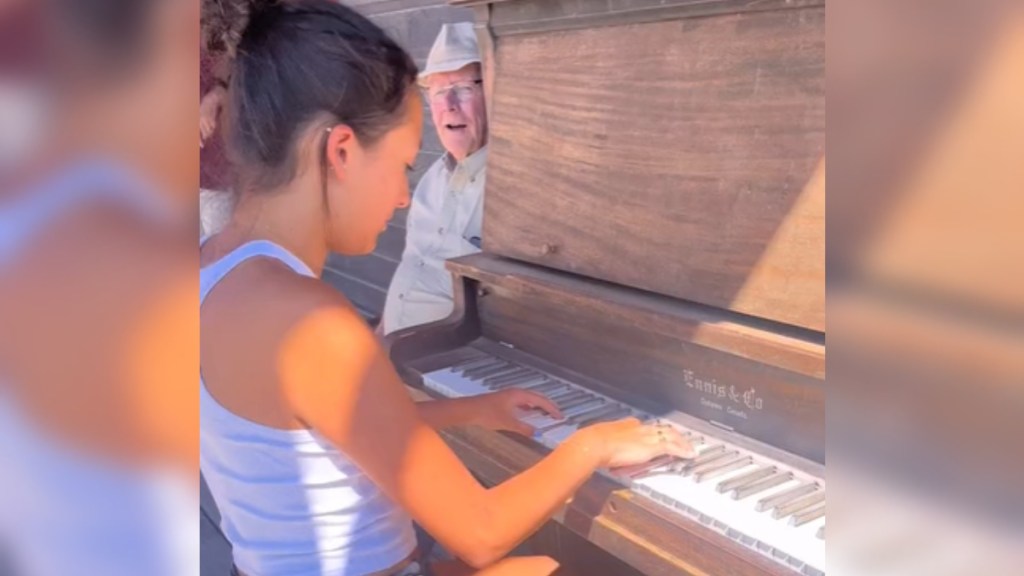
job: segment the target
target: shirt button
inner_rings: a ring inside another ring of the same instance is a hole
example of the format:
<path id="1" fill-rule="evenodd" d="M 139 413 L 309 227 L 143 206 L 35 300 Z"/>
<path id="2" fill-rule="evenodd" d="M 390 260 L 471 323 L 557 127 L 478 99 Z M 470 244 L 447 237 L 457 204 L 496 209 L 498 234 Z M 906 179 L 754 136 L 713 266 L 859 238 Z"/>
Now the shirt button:
<path id="1" fill-rule="evenodd" d="M 400 293 L 398 296 L 398 297 L 400 300 L 404 300 L 404 293 Z"/>
<path id="2" fill-rule="evenodd" d="M 441 226 L 438 230 L 438 234 L 443 234 L 444 232 L 444 228 L 442 227 Z"/>

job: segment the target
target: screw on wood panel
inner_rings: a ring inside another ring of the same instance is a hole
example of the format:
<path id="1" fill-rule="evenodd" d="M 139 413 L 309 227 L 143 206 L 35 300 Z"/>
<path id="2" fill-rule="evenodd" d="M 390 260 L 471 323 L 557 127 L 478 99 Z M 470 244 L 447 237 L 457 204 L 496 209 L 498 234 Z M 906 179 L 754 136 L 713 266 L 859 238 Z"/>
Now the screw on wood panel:
<path id="1" fill-rule="evenodd" d="M 540 251 L 541 255 L 547 255 L 554 254 L 557 250 L 557 245 L 546 243 L 542 245 Z"/>
<path id="2" fill-rule="evenodd" d="M 477 289 L 477 297 L 482 298 L 488 295 L 489 295 L 490 291 L 489 289 L 482 287 L 481 287 Z"/>

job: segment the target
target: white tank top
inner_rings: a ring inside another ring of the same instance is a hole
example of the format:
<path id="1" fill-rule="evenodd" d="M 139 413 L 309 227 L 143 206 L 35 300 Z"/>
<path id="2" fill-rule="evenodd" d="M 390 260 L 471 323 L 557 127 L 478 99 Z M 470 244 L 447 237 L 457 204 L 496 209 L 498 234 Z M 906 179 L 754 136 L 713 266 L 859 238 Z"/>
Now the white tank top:
<path id="1" fill-rule="evenodd" d="M 200 374 L 200 427 L 201 469 L 221 514 L 221 529 L 232 546 L 236 568 L 248 576 L 359 576 L 381 571 L 400 563 L 414 551 L 416 541 L 411 518 L 334 446 L 311 429 L 285 430 L 264 426 L 235 415 L 216 401 L 209 393 Z M 200 271 L 201 304 L 214 287 L 241 262 L 256 257 L 269 257 L 283 262 L 299 274 L 316 277 L 304 263 L 280 246 L 267 241 L 251 241 Z"/>
<path id="2" fill-rule="evenodd" d="M 3 554 L 14 562 L 14 573 L 26 576 L 61 576 L 80 574 L 176 576 L 199 573 L 199 528 L 196 519 L 198 493 L 193 475 L 172 471 L 129 467 L 81 454 L 41 428 L 18 406 L 18 401 L 5 385 L 0 365 L 0 544 Z M 122 168 L 103 161 L 90 160 L 68 167 L 33 189 L 0 207 L 0 273 L 23 253 L 24 248 L 59 217 L 90 202 L 113 201 L 133 208 L 145 217 L 162 217 L 165 207 L 146 185 Z M 59 361 L 61 350 L 53 350 L 54 361 Z"/>

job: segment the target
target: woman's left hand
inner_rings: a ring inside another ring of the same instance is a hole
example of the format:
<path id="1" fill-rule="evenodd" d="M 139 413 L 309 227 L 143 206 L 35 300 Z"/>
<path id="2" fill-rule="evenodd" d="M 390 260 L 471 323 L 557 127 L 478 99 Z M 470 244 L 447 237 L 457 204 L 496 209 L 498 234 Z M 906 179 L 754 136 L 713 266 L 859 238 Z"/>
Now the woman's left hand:
<path id="1" fill-rule="evenodd" d="M 527 436 L 532 436 L 534 432 L 533 427 L 521 421 L 528 411 L 532 409 L 543 411 L 554 418 L 561 418 L 562 414 L 554 403 L 543 395 L 533 392 L 516 388 L 511 388 L 473 397 L 472 416 L 472 423 L 493 430 L 504 430 L 518 433 Z"/>

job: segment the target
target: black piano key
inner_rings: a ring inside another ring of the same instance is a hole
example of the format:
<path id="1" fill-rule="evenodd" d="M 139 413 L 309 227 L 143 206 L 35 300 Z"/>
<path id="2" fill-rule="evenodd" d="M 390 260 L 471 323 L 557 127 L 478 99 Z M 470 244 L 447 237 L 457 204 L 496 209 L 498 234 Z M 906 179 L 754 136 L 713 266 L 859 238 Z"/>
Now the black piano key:
<path id="1" fill-rule="evenodd" d="M 526 376 L 510 379 L 497 384 L 493 384 L 489 387 L 495 391 L 509 388 L 521 388 L 525 389 L 531 386 L 538 385 L 552 381 L 542 374 L 538 374 L 531 376 Z"/>
<path id="2" fill-rule="evenodd" d="M 544 433 L 554 429 L 566 426 L 575 426 L 582 419 L 593 415 L 597 415 L 607 409 L 607 405 L 601 404 L 596 406 L 584 409 L 584 410 L 571 415 L 567 415 L 567 418 L 561 421 L 544 426 L 536 429 L 535 433 Z"/>
<path id="3" fill-rule="evenodd" d="M 532 378 L 529 380 L 517 383 L 513 387 L 534 391 L 539 388 L 555 384 L 562 384 L 544 376 L 537 378 Z"/>
<path id="4" fill-rule="evenodd" d="M 790 519 L 790 524 L 797 527 L 825 516 L 825 506 L 823 503 L 817 506 L 805 509 L 793 515 Z"/>
<path id="5" fill-rule="evenodd" d="M 730 492 L 735 489 L 768 477 L 776 473 L 778 469 L 774 466 L 766 465 L 758 469 L 748 473 L 721 482 L 716 486 L 716 490 L 720 493 Z"/>
<path id="6" fill-rule="evenodd" d="M 566 425 L 580 426 L 583 421 L 596 417 L 600 417 L 605 414 L 610 413 L 618 409 L 617 405 L 614 405 L 605 403 L 575 414 L 569 417 L 561 424 Z"/>
<path id="7" fill-rule="evenodd" d="M 472 367 L 479 367 L 497 361 L 498 359 L 491 356 L 482 356 L 478 355 L 459 362 L 449 367 L 453 371 L 460 372 Z"/>
<path id="8" fill-rule="evenodd" d="M 562 410 L 564 416 L 568 419 L 580 418 L 584 417 L 588 414 L 592 414 L 608 405 L 607 401 L 602 398 L 594 398 L 589 401 L 571 408 L 567 408 Z"/>
<path id="9" fill-rule="evenodd" d="M 541 394 L 548 395 L 568 387 L 567 385 L 561 382 L 550 381 L 550 382 L 529 388 L 532 391 Z"/>
<path id="10" fill-rule="evenodd" d="M 483 378 L 483 385 L 490 387 L 503 379 L 513 378 L 514 379 L 525 377 L 533 372 L 532 370 L 519 366 L 510 372 L 498 375 L 494 375 Z"/>
<path id="11" fill-rule="evenodd" d="M 681 472 L 684 476 L 688 476 L 697 472 L 701 472 L 724 462 L 738 456 L 738 451 L 725 451 L 715 454 L 704 454 L 689 463 Z"/>
<path id="12" fill-rule="evenodd" d="M 504 360 L 494 357 L 468 363 L 460 367 L 457 371 L 463 375 L 470 371 L 493 366 L 507 364 Z"/>
<path id="13" fill-rule="evenodd" d="M 560 410 L 564 411 L 568 410 L 591 403 L 596 403 L 601 401 L 601 399 L 591 394 L 588 394 L 584 397 L 569 401 L 565 401 L 559 404 Z"/>
<path id="14" fill-rule="evenodd" d="M 506 383 L 524 380 L 533 377 L 544 377 L 544 375 L 537 371 L 524 367 L 520 367 L 520 370 L 514 373 L 508 375 L 492 376 L 486 378 L 488 384 L 495 387 L 506 385 Z"/>
<path id="15" fill-rule="evenodd" d="M 565 403 L 587 398 L 591 396 L 589 393 L 576 389 L 571 388 L 566 391 L 561 391 L 549 397 L 549 399 L 561 408 Z"/>
<path id="16" fill-rule="evenodd" d="M 825 495 L 823 491 L 818 491 L 806 496 L 778 505 L 772 509 L 772 517 L 775 519 L 781 519 L 813 507 L 825 501 Z"/>
<path id="17" fill-rule="evenodd" d="M 674 461 L 673 457 L 665 455 L 656 458 L 650 461 L 645 463 L 617 468 L 613 470 L 614 474 L 634 480 L 645 477 L 658 470 L 670 465 Z"/>
<path id="18" fill-rule="evenodd" d="M 620 410 L 621 408 L 618 404 L 610 403 L 605 403 L 599 407 L 587 412 L 578 414 L 570 419 L 571 422 L 576 425 L 581 426 L 586 422 L 604 417 L 606 415 Z"/>
<path id="19" fill-rule="evenodd" d="M 620 405 L 609 407 L 612 408 L 608 413 L 595 415 L 579 422 L 578 427 L 582 428 L 588 426 L 602 422 L 616 420 L 628 416 L 631 412 L 631 410 Z"/>
<path id="20" fill-rule="evenodd" d="M 510 363 L 503 366 L 497 366 L 485 369 L 474 371 L 470 374 L 466 374 L 466 377 L 474 380 L 482 382 L 484 378 L 491 376 L 502 375 L 510 375 L 521 367 Z"/>
<path id="21" fill-rule="evenodd" d="M 513 364 L 517 369 L 515 373 L 502 375 L 497 375 L 488 377 L 488 380 L 496 384 L 501 383 L 506 380 L 514 379 L 518 377 L 523 377 L 537 375 L 542 375 L 542 373 L 529 367 L 516 364 Z M 517 376 L 517 374 L 522 374 L 522 376 Z"/>
<path id="22" fill-rule="evenodd" d="M 726 462 L 719 463 L 711 466 L 700 471 L 694 471 L 694 480 L 699 483 L 709 480 L 739 469 L 749 466 L 753 461 L 752 457 L 743 457 Z"/>
<path id="23" fill-rule="evenodd" d="M 743 486 L 734 490 L 731 496 L 733 500 L 741 500 L 793 480 L 793 475 L 787 472 L 785 473 L 778 473 L 757 482 Z"/>
<path id="24" fill-rule="evenodd" d="M 500 359 L 499 361 L 481 366 L 471 368 L 462 371 L 462 375 L 469 379 L 478 379 L 490 375 L 495 372 L 510 369 L 513 365 Z"/>
<path id="25" fill-rule="evenodd" d="M 700 452 L 696 458 L 690 461 L 690 466 L 698 466 L 713 460 L 719 457 L 726 452 L 726 447 L 723 445 L 713 445 Z"/>
<path id="26" fill-rule="evenodd" d="M 818 490 L 818 485 L 814 482 L 807 482 L 798 486 L 780 493 L 763 499 L 758 502 L 755 507 L 756 511 L 761 512 L 775 508 L 812 493 Z"/>

